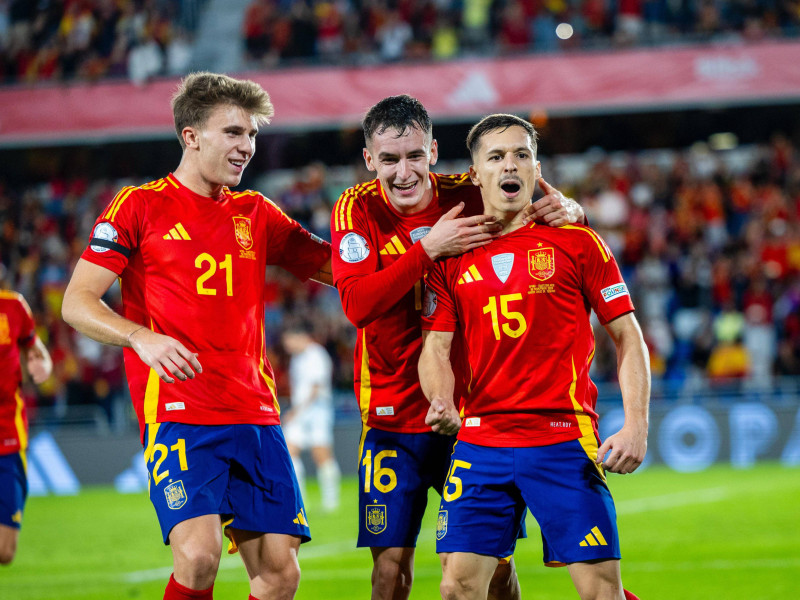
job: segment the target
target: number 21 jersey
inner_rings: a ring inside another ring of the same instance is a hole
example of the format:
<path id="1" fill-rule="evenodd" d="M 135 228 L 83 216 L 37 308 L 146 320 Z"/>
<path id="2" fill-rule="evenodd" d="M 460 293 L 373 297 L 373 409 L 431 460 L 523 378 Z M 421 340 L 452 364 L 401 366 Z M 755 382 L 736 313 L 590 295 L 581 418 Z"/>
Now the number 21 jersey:
<path id="1" fill-rule="evenodd" d="M 140 425 L 168 421 L 195 424 L 279 424 L 279 412 L 272 368 L 264 354 L 263 295 L 266 265 L 280 265 L 303 281 L 313 274 L 330 258 L 330 246 L 303 228 L 257 191 L 232 192 L 225 187 L 217 198 L 197 195 L 171 175 L 143 186 L 123 188 L 96 222 L 88 247 L 81 258 L 119 274 L 124 317 L 180 341 L 192 352 L 196 352 L 203 371 L 193 379 L 167 384 L 130 349 L 125 349 L 126 374 Z"/>

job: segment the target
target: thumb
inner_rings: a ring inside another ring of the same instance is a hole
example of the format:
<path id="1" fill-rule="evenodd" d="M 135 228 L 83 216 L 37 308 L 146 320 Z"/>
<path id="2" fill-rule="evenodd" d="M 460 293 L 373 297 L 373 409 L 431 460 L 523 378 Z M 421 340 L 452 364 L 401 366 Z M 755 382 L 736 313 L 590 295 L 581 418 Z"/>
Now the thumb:
<path id="1" fill-rule="evenodd" d="M 540 177 L 538 181 L 541 188 L 546 194 L 550 194 L 559 191 L 548 183 L 546 181 L 543 177 Z"/>
<path id="2" fill-rule="evenodd" d="M 440 218 L 440 221 L 447 220 L 451 220 L 456 218 L 460 214 L 464 207 L 464 202 L 460 202 L 451 209 Z"/>
<path id="3" fill-rule="evenodd" d="M 604 442 L 599 448 L 597 453 L 596 464 L 602 464 L 604 458 L 611 446 L 611 438 L 607 438 Z"/>

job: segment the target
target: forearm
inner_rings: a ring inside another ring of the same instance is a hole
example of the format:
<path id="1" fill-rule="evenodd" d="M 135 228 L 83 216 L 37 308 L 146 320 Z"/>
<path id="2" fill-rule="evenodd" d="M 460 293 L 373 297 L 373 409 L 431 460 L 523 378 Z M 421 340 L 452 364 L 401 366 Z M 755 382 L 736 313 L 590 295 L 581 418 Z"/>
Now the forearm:
<path id="1" fill-rule="evenodd" d="M 325 285 L 333 287 L 333 278 L 331 266 L 331 260 L 329 259 L 325 264 L 321 266 L 319 270 L 314 274 L 310 276 L 310 280 L 311 279 Z"/>
<path id="2" fill-rule="evenodd" d="M 74 291 L 67 291 L 62 307 L 62 318 L 71 326 L 84 335 L 92 339 L 105 344 L 126 347 L 131 347 L 129 336 L 144 326 L 125 318 L 114 311 L 100 299 L 95 297 L 91 292 L 78 290 Z"/>
<path id="3" fill-rule="evenodd" d="M 418 372 L 422 390 L 429 402 L 439 401 L 454 404 L 454 375 L 448 355 L 434 349 L 424 347 L 420 357 Z"/>
<path id="4" fill-rule="evenodd" d="M 649 420 L 650 379 L 650 372 L 647 347 L 641 337 L 630 334 L 621 337 L 617 348 L 618 376 L 620 387 L 622 394 L 626 425 L 646 432 Z"/>
<path id="5" fill-rule="evenodd" d="M 337 282 L 344 311 L 349 320 L 357 327 L 364 327 L 386 312 L 393 306 L 416 284 L 421 281 L 427 271 L 433 266 L 433 262 L 427 255 L 419 244 L 415 244 L 391 266 L 366 275 L 349 277 Z"/>

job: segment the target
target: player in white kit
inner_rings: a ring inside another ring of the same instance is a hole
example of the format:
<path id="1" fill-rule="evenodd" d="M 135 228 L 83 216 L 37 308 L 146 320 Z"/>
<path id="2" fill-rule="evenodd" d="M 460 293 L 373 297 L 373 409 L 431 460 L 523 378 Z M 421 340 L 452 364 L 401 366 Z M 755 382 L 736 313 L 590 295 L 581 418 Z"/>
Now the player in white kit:
<path id="1" fill-rule="evenodd" d="M 301 322 L 286 329 L 282 337 L 283 346 L 291 355 L 289 374 L 291 393 L 291 408 L 282 415 L 284 434 L 302 492 L 305 498 L 305 469 L 300 455 L 303 450 L 310 449 L 316 468 L 321 491 L 323 511 L 333 511 L 339 506 L 340 470 L 333 453 L 333 434 L 334 414 L 332 400 L 332 361 L 326 350 L 311 337 L 309 327 Z"/>

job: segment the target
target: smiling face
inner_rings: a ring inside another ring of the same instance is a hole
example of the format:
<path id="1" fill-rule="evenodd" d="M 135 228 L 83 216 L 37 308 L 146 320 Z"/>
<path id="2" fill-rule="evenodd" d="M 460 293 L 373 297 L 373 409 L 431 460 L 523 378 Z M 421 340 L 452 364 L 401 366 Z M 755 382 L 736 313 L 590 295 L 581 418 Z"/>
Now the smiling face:
<path id="1" fill-rule="evenodd" d="M 473 154 L 473 164 L 470 168 L 470 176 L 474 185 L 478 186 L 481 190 L 485 214 L 496 216 L 499 220 L 508 222 L 530 202 L 534 193 L 536 182 L 540 175 L 540 165 L 536 159 L 536 151 L 530 135 L 523 127 L 513 125 L 505 128 L 491 130 L 481 135 L 477 146 Z"/>
<path id="2" fill-rule="evenodd" d="M 402 133 L 395 128 L 388 128 L 371 136 L 363 153 L 367 168 L 371 171 L 375 171 L 389 200 L 396 210 L 402 213 L 411 214 L 425 209 L 430 203 L 433 196 L 429 174 L 431 165 L 435 164 L 438 156 L 437 144 L 430 134 L 414 127 L 406 127 Z"/>
<path id="3" fill-rule="evenodd" d="M 240 183 L 243 172 L 255 152 L 255 137 L 258 132 L 256 117 L 241 107 L 231 104 L 220 104 L 213 109 L 205 123 L 199 127 L 185 127 L 182 133 L 186 148 L 182 165 L 192 166 L 178 178 L 192 190 L 203 195 L 216 196 L 223 186 L 234 187 Z"/>

